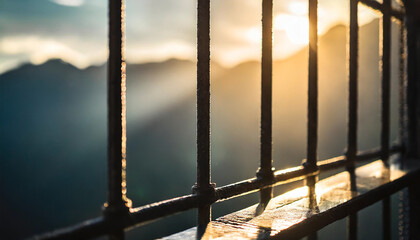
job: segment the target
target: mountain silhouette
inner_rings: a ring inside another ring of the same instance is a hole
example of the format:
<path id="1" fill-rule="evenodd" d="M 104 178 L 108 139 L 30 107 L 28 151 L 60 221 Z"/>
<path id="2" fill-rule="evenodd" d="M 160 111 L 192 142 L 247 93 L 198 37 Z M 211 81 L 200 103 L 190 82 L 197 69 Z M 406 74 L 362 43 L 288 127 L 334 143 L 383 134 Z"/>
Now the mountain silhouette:
<path id="1" fill-rule="evenodd" d="M 0 75 L 0 193 L 0 230 L 7 239 L 18 239 L 73 224 L 99 215 L 106 196 L 106 66 L 92 66 L 85 69 L 78 69 L 60 60 L 51 60 L 41 65 L 27 64 Z M 196 69 L 194 61 L 171 59 L 163 62 L 127 65 L 127 175 L 128 195 L 136 206 L 190 193 L 195 180 L 196 158 L 196 109 L 195 90 Z M 228 69 L 213 62 L 211 66 L 212 115 L 212 179 L 220 186 L 255 176 L 259 161 L 260 83 L 260 62 L 248 61 Z M 277 169 L 299 165 L 306 153 L 307 61 L 307 47 L 287 59 L 273 61 L 273 161 Z M 339 24 L 320 37 L 319 48 L 319 158 L 323 159 L 343 154 L 346 146 L 347 90 L 346 27 Z M 359 69 L 359 150 L 379 146 L 380 83 L 379 62 L 379 24 L 376 20 L 360 28 Z M 188 228 L 195 224 L 195 211 L 190 211 L 127 233 L 129 238 L 155 238 Z M 214 217 L 254 204 L 258 196 L 254 195 L 214 205 Z M 394 141 L 397 132 L 398 68 L 394 59 L 392 75 L 392 136 Z"/>

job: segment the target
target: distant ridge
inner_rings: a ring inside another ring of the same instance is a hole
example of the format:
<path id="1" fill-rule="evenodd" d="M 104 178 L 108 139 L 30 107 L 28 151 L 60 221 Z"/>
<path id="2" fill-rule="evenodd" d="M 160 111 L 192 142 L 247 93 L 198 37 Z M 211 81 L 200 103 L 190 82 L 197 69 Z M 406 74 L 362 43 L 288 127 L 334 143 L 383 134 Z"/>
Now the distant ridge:
<path id="1" fill-rule="evenodd" d="M 195 62 L 191 60 L 174 58 L 170 58 L 165 60 L 159 61 L 139 63 L 132 62 L 128 62 L 128 66 L 135 67 L 149 68 L 153 68 L 158 66 L 167 67 L 175 67 L 178 65 L 195 64 Z M 72 64 L 60 59 L 56 58 L 48 60 L 44 63 L 37 65 L 29 63 L 25 63 L 9 71 L 7 71 L 0 75 L 0 76 L 8 72 L 12 71 L 16 71 L 23 67 L 33 66 L 35 67 L 50 66 L 54 66 L 58 67 L 60 64 L 65 65 L 70 65 L 77 69 L 79 69 Z M 340 24 L 332 27 L 324 34 L 320 38 L 320 42 L 324 41 L 328 41 L 335 36 L 334 32 L 339 32 L 341 35 L 343 30 L 346 31 L 346 25 Z M 367 24 L 360 27 L 361 31 L 366 32 L 370 32 L 379 33 L 378 29 L 379 25 L 379 19 L 374 19 L 373 21 Z M 259 61 L 245 61 L 231 67 L 230 68 L 234 68 L 246 64 L 259 64 Z M 88 70 L 92 68 L 98 68 L 105 67 L 106 63 L 104 64 L 92 65 L 80 70 Z M 224 67 L 220 64 L 212 60 L 211 67 L 229 69 L 228 67 Z M 307 47 L 304 47 L 295 54 L 290 57 L 292 57 L 302 52 L 306 51 Z M 287 58 L 283 59 L 276 59 L 273 61 L 277 62 L 286 60 Z"/>

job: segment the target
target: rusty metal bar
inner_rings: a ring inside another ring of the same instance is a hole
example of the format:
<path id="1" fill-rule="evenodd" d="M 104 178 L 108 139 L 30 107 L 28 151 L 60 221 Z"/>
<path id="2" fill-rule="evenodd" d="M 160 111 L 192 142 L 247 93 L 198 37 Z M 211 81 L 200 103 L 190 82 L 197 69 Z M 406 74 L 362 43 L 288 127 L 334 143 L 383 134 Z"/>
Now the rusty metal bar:
<path id="1" fill-rule="evenodd" d="M 262 0 L 262 42 L 261 81 L 261 123 L 260 146 L 260 167 L 257 172 L 257 177 L 263 180 L 272 181 L 274 175 L 273 174 L 274 170 L 272 166 L 272 91 L 272 33 L 273 11 L 273 0 Z M 266 189 L 262 189 L 260 193 L 260 203 L 266 205 L 273 195 L 271 187 Z"/>
<path id="2" fill-rule="evenodd" d="M 406 127 L 405 118 L 407 111 L 405 101 L 406 103 L 405 88 L 407 87 L 406 70 L 406 44 L 405 46 L 406 40 L 406 33 L 404 23 L 400 21 L 399 26 L 399 68 L 399 90 L 398 88 L 399 94 L 399 120 L 398 118 L 399 124 L 399 144 L 403 144 L 405 136 Z"/>
<path id="3" fill-rule="evenodd" d="M 419 45 L 420 39 L 420 3 L 416 1 L 405 0 L 404 2 L 407 15 L 405 21 L 407 32 L 407 76 L 406 99 L 407 112 L 406 115 L 406 126 L 407 126 L 404 144 L 406 148 L 406 157 L 420 158 L 420 127 L 418 119 L 420 118 L 419 103 L 420 81 L 419 83 L 420 73 L 419 69 L 420 65 L 420 49 Z"/>
<path id="4" fill-rule="evenodd" d="M 354 214 L 350 214 L 347 218 L 347 240 L 354 240 L 358 239 L 358 217 L 357 213 L 352 213 Z"/>
<path id="5" fill-rule="evenodd" d="M 391 45 L 391 0 L 383 0 L 382 8 L 383 7 L 381 39 L 382 45 L 381 51 L 382 55 L 381 64 L 382 81 L 381 94 L 381 100 L 382 104 L 381 113 L 381 158 L 384 163 L 388 164 L 390 154 L 389 152 L 390 138 L 390 89 Z M 382 202 L 383 209 L 382 213 L 383 219 L 383 240 L 389 240 L 391 235 L 390 197 L 385 197 Z"/>
<path id="6" fill-rule="evenodd" d="M 109 50 L 108 73 L 108 171 L 108 186 L 107 203 L 105 204 L 104 213 L 106 218 L 117 218 L 128 213 L 130 201 L 126 197 L 126 103 L 126 71 L 125 54 L 125 5 L 124 0 L 109 0 Z M 124 239 L 124 233 L 122 229 L 117 230 L 110 234 L 110 239 Z"/>
<path id="7" fill-rule="evenodd" d="M 388 196 L 384 198 L 382 202 L 382 215 L 383 233 L 383 239 L 386 240 L 390 240 L 391 238 L 391 210 L 390 212 L 391 207 L 390 196 Z"/>
<path id="8" fill-rule="evenodd" d="M 358 0 L 350 0 L 350 16 L 349 39 L 349 46 L 348 50 L 349 62 L 349 91 L 348 102 L 349 106 L 348 115 L 348 136 L 347 150 L 346 155 L 349 162 L 349 167 L 353 169 L 354 167 L 354 161 L 356 157 L 357 153 L 357 136 L 358 114 L 358 34 L 359 30 L 358 21 Z"/>
<path id="9" fill-rule="evenodd" d="M 193 188 L 193 193 L 198 195 L 202 198 L 208 198 L 214 191 L 214 185 L 211 184 L 210 153 L 210 0 L 198 0 L 197 4 L 197 181 Z M 206 225 L 211 219 L 211 206 L 207 204 L 199 205 L 198 212 L 198 225 Z"/>
<path id="10" fill-rule="evenodd" d="M 406 135 L 406 126 L 405 117 L 407 112 L 405 92 L 407 85 L 405 61 L 406 56 L 405 52 L 406 48 L 405 46 L 406 42 L 405 28 L 403 20 L 399 24 L 399 82 L 398 86 L 399 96 L 399 140 L 398 142 L 403 145 Z M 408 211 L 407 196 L 408 189 L 407 188 L 399 192 L 398 221 L 398 231 L 399 239 L 408 239 L 408 219 L 407 215 Z M 399 163 L 404 164 L 402 157 Z"/>
<path id="11" fill-rule="evenodd" d="M 308 126 L 307 149 L 307 160 L 306 167 L 313 169 L 317 169 L 317 164 L 318 122 L 318 32 L 318 16 L 317 12 L 318 2 L 317 0 L 309 0 L 309 61 L 308 68 L 309 66 L 308 87 Z"/>
<path id="12" fill-rule="evenodd" d="M 131 209 L 130 217 L 130 221 L 127 223 L 127 227 L 131 226 L 136 227 L 150 223 L 164 217 L 172 215 L 180 212 L 199 207 L 201 204 L 199 195 L 191 194 L 193 195 L 188 195 L 171 199 L 166 200 L 154 203 L 140 207 Z M 213 199 L 209 198 L 206 203 L 209 204 L 213 202 Z"/>
<path id="13" fill-rule="evenodd" d="M 56 230 L 52 232 L 37 236 L 36 236 L 31 239 L 40 240 L 62 240 L 85 239 L 96 238 L 105 235 L 108 231 L 109 227 L 104 217 L 100 217 L 94 219 L 88 220 L 83 222 L 69 227 Z"/>
<path id="14" fill-rule="evenodd" d="M 349 56 L 349 91 L 348 102 L 349 106 L 348 115 L 348 137 L 346 157 L 348 162 L 347 169 L 351 175 L 354 175 L 356 157 L 357 155 L 357 137 L 358 115 L 358 40 L 359 36 L 358 13 L 358 0 L 350 0 L 350 16 L 349 39 L 348 58 Z M 347 216 L 347 240 L 357 240 L 357 213 Z"/>
<path id="15" fill-rule="evenodd" d="M 417 161 L 420 157 L 420 109 L 419 111 L 420 101 L 419 95 L 420 89 L 420 5 L 420 1 L 412 0 L 404 0 L 406 14 L 405 23 L 407 34 L 406 38 L 407 50 L 407 85 L 405 90 L 406 103 L 407 111 L 405 116 L 406 118 L 406 127 L 404 137 L 405 157 L 415 158 Z M 406 212 L 408 223 L 406 235 L 411 240 L 417 239 L 420 234 L 420 207 L 419 203 L 420 199 L 419 178 L 416 182 L 408 187 L 408 195 L 405 199 L 405 205 L 409 208 Z"/>
<path id="16" fill-rule="evenodd" d="M 391 21 L 390 12 L 391 0 L 384 0 L 384 10 L 382 20 L 382 32 L 381 36 L 382 46 L 381 56 L 382 54 L 381 65 L 382 80 L 381 95 L 382 107 L 381 116 L 381 140 L 382 160 L 386 162 L 389 158 L 390 124 L 390 72 L 391 44 Z"/>

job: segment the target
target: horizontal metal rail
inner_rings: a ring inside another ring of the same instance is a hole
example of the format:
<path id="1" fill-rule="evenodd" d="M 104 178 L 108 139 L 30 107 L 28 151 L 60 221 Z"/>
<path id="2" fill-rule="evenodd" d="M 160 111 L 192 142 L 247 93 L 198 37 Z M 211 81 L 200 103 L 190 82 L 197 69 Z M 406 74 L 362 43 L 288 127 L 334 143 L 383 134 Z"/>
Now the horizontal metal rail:
<path id="1" fill-rule="evenodd" d="M 274 172 L 274 177 L 271 181 L 267 181 L 260 178 L 253 178 L 217 188 L 213 199 L 202 199 L 197 195 L 193 194 L 171 199 L 154 203 L 136 208 L 131 208 L 129 213 L 117 219 L 106 219 L 101 217 L 86 221 L 80 224 L 35 237 L 35 239 L 64 239 L 89 238 L 101 236 L 122 228 L 129 228 L 141 226 L 164 217 L 195 208 L 203 204 L 210 204 L 223 201 L 255 192 L 261 189 L 272 186 L 293 182 L 328 171 L 347 166 L 348 162 L 345 155 L 334 158 L 318 161 L 318 169 L 314 171 L 309 170 L 301 166 L 280 170 Z M 356 162 L 363 162 L 380 158 L 382 151 L 377 149 L 360 152 L 356 157 Z M 402 153 L 402 145 L 394 145 L 389 150 L 390 154 Z"/>

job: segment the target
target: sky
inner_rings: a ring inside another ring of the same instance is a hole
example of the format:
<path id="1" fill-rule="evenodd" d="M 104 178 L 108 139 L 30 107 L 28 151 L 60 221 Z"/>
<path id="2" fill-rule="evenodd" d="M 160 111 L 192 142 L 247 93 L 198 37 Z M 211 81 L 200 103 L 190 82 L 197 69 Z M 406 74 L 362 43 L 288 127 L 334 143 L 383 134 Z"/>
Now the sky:
<path id="1" fill-rule="evenodd" d="M 104 63 L 107 58 L 107 0 L 0 0 L 0 73 L 25 63 L 41 64 L 51 58 L 60 58 L 80 68 Z M 171 58 L 189 59 L 194 60 L 196 56 L 196 8 L 197 0 L 126 0 L 127 10 L 126 14 L 127 40 L 126 54 L 128 62 L 138 63 L 154 61 L 161 61 Z M 232 66 L 246 60 L 258 60 L 261 56 L 261 1 L 253 0 L 211 0 L 211 58 L 226 66 Z M 306 45 L 308 37 L 307 0 L 275 0 L 274 5 L 274 40 L 273 54 L 275 59 L 286 58 Z M 348 0 L 319 0 L 319 33 L 323 34 L 331 27 L 337 24 L 346 24 L 348 20 Z M 362 25 L 372 20 L 376 16 L 369 10 L 359 7 L 359 23 Z"/>

